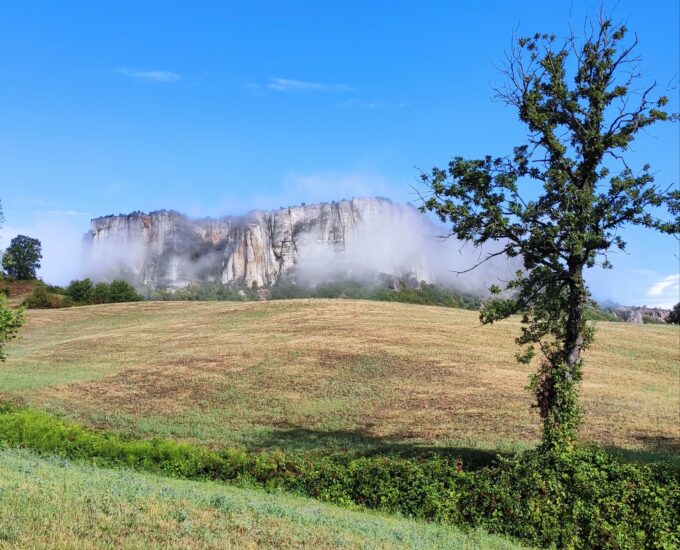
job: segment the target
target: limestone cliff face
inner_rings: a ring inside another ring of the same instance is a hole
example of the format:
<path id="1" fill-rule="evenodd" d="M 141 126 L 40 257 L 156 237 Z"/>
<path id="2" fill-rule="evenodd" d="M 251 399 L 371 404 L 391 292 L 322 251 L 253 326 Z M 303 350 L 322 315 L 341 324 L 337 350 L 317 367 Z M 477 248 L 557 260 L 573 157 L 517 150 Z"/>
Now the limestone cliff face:
<path id="1" fill-rule="evenodd" d="M 383 199 L 354 199 L 346 201 L 285 208 L 270 212 L 256 211 L 242 217 L 195 220 L 173 211 L 162 211 L 95 218 L 91 222 L 91 229 L 85 236 L 85 271 L 99 281 L 122 276 L 139 285 L 161 288 L 180 288 L 195 282 L 221 282 L 225 284 L 244 284 L 248 286 L 267 287 L 278 281 L 280 277 L 294 271 L 303 247 L 317 246 L 336 251 L 343 251 L 348 236 L 367 220 L 375 222 L 386 216 L 394 216 L 395 210 L 412 209 Z"/>

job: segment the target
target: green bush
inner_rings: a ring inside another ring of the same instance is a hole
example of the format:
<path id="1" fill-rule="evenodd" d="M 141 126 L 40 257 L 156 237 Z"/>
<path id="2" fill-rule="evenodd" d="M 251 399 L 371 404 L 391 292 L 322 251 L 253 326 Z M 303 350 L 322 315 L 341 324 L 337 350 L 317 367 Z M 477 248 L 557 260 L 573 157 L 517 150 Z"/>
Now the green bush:
<path id="1" fill-rule="evenodd" d="M 63 295 L 67 295 L 67 290 L 64 288 L 57 285 L 46 284 L 47 291 L 50 293 L 54 294 Z"/>
<path id="2" fill-rule="evenodd" d="M 251 288 L 233 286 L 229 286 L 216 282 L 211 283 L 194 283 L 184 288 L 171 290 L 165 289 L 155 289 L 150 292 L 149 297 L 152 300 L 171 301 L 254 301 L 260 299 L 257 292 Z"/>
<path id="3" fill-rule="evenodd" d="M 2 287 L 1 289 L 0 287 L 0 294 L 2 294 L 6 297 L 9 297 L 10 295 L 10 289 L 6 287 Z"/>
<path id="4" fill-rule="evenodd" d="M 418 304 L 469 309 L 479 309 L 481 302 L 481 298 L 461 293 L 455 290 L 421 282 L 419 288 L 410 288 L 404 281 L 397 281 L 398 289 L 393 289 L 385 285 L 371 285 L 361 281 L 347 280 L 325 283 L 312 287 L 295 284 L 290 281 L 282 280 L 272 288 L 272 299 L 311 298 L 345 298 Z"/>
<path id="5" fill-rule="evenodd" d="M 94 286 L 92 282 L 89 278 L 81 280 L 73 280 L 66 288 L 66 295 L 70 297 L 75 304 L 89 304 L 93 302 L 93 298 Z"/>
<path id="6" fill-rule="evenodd" d="M 120 302 L 129 302 L 142 300 L 143 298 L 132 285 L 123 280 L 114 280 L 110 284 L 102 282 L 95 284 L 88 278 L 81 280 L 72 280 L 64 292 L 76 305 L 98 304 Z"/>
<path id="7" fill-rule="evenodd" d="M 665 324 L 665 321 L 651 315 L 647 314 L 643 314 L 642 317 L 643 324 Z"/>
<path id="8" fill-rule="evenodd" d="M 480 298 L 450 289 L 424 283 L 418 289 L 409 288 L 404 282 L 399 282 L 399 290 L 394 290 L 384 285 L 375 285 L 349 279 L 323 283 L 312 287 L 299 284 L 287 279 L 283 279 L 269 289 L 272 300 L 311 298 L 341 298 L 399 302 L 478 310 L 482 302 Z M 158 289 L 150 291 L 149 298 L 153 300 L 173 301 L 214 300 L 245 301 L 259 300 L 260 297 L 255 289 L 242 286 L 229 286 L 216 282 L 210 283 L 195 283 L 181 289 L 170 290 Z"/>
<path id="9" fill-rule="evenodd" d="M 40 411 L 7 407 L 0 414 L 0 441 L 11 446 L 25 447 L 74 459 L 88 459 L 99 465 L 128 467 L 178 477 L 241 481 L 275 490 L 285 490 L 350 507 L 368 507 L 428 520 L 484 529 L 520 539 L 541 548 L 677 548 L 680 543 L 680 472 L 668 465 L 642 466 L 622 463 L 599 450 L 579 449 L 559 455 L 542 455 L 533 450 L 511 458 L 500 459 L 496 465 L 467 472 L 458 459 L 435 455 L 424 458 L 406 458 L 394 455 L 362 456 L 352 453 L 285 453 L 281 451 L 250 453 L 237 449 L 228 449 L 218 452 L 197 446 L 159 438 L 144 440 L 89 429 Z"/>
<path id="10" fill-rule="evenodd" d="M 113 303 L 122 302 L 133 302 L 142 300 L 143 298 L 131 284 L 123 280 L 115 280 L 111 282 L 109 289 L 109 301 Z"/>
<path id="11" fill-rule="evenodd" d="M 29 309 L 47 309 L 67 307 L 74 305 L 71 299 L 67 296 L 58 295 L 50 293 L 46 285 L 40 282 L 38 282 L 32 291 L 24 300 L 22 305 L 23 305 Z"/>
<path id="12" fill-rule="evenodd" d="M 111 289 L 109 284 L 105 283 L 98 283 L 93 287 L 92 298 L 93 303 L 98 304 L 102 304 L 111 302 Z"/>
<path id="13" fill-rule="evenodd" d="M 592 300 L 587 310 L 588 318 L 594 321 L 603 321 L 618 322 L 622 320 L 617 313 L 610 307 L 604 307 L 598 303 Z"/>

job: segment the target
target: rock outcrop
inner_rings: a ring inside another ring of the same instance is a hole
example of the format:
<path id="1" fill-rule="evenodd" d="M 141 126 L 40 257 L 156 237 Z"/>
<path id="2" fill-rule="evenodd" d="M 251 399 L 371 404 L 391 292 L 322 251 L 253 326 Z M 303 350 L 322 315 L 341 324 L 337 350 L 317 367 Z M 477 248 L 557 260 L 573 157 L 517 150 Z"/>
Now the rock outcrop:
<path id="1" fill-rule="evenodd" d="M 138 212 L 126 215 L 113 215 L 92 219 L 90 231 L 85 235 L 85 250 L 84 267 L 86 274 L 98 280 L 108 280 L 118 277 L 126 278 L 139 286 L 155 288 L 180 288 L 196 282 L 220 282 L 224 284 L 244 285 L 250 288 L 266 288 L 276 283 L 281 277 L 294 272 L 303 249 L 319 247 L 326 251 L 342 251 L 351 235 L 369 220 L 378 227 L 382 219 L 421 216 L 414 208 L 397 204 L 385 199 L 353 199 L 337 202 L 296 206 L 269 212 L 255 211 L 243 217 L 194 220 L 174 211 Z M 404 269 L 420 280 L 428 277 L 417 265 L 412 269 Z"/>
<path id="2" fill-rule="evenodd" d="M 619 317 L 623 321 L 634 324 L 653 323 L 661 324 L 666 323 L 666 319 L 671 310 L 662 308 L 641 306 L 618 306 L 612 309 Z"/>

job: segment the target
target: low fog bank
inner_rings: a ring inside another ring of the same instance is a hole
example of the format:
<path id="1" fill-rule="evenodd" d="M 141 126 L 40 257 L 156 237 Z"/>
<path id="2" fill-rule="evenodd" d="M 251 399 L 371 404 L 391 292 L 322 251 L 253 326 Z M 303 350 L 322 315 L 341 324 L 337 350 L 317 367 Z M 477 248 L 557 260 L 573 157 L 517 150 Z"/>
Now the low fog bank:
<path id="1" fill-rule="evenodd" d="M 445 239 L 446 228 L 431 221 L 429 217 L 412 206 L 395 203 L 387 199 L 357 199 L 357 201 L 293 207 L 300 222 L 299 208 L 307 208 L 309 218 L 302 223 L 307 229 L 294 237 L 295 262 L 289 258 L 283 268 L 282 279 L 306 287 L 344 281 L 351 281 L 371 286 L 385 285 L 391 277 L 418 282 L 423 281 L 477 296 L 487 296 L 489 286 L 510 279 L 521 263 L 517 258 L 496 257 L 470 270 L 488 255 L 500 249 L 499 242 L 477 248 L 450 237 Z M 96 246 L 88 246 L 92 239 L 86 235 L 81 274 L 96 281 L 110 282 L 114 278 L 124 278 L 139 286 L 153 273 L 169 283 L 166 288 L 183 288 L 195 283 L 222 282 L 224 268 L 232 258 L 236 244 L 255 237 L 246 237 L 245 229 L 254 224 L 263 226 L 266 222 L 262 212 L 255 211 L 243 217 L 218 220 L 191 220 L 181 215 L 157 233 L 162 240 L 149 239 L 137 222 L 127 226 L 125 217 L 114 221 L 110 238 L 97 239 Z M 229 233 L 221 233 L 218 241 L 208 229 L 217 227 L 221 231 L 230 226 Z M 276 249 L 281 243 L 267 241 L 262 245 Z M 234 281 L 231 286 L 245 285 L 251 287 L 247 281 Z M 338 243 L 337 235 L 345 236 Z"/>
<path id="2" fill-rule="evenodd" d="M 86 277 L 96 282 L 110 282 L 115 279 L 120 278 L 127 280 L 132 283 L 137 284 L 138 273 L 143 272 L 149 251 L 149 246 L 145 243 L 128 239 L 116 240 L 104 240 L 98 243 L 96 247 L 92 246 L 90 234 L 86 234 L 81 240 L 83 249 L 80 272 L 81 279 Z"/>
<path id="3" fill-rule="evenodd" d="M 345 235 L 344 247 L 333 247 L 308 235 L 301 242 L 296 269 L 296 278 L 299 283 L 311 286 L 339 280 L 361 281 L 367 284 L 378 284 L 384 280 L 384 275 L 399 277 L 409 276 L 418 280 L 452 288 L 465 293 L 483 296 L 488 294 L 488 286 L 510 279 L 515 271 L 521 267 L 521 260 L 498 256 L 465 273 L 459 273 L 474 267 L 490 253 L 498 251 L 501 247 L 499 243 L 477 248 L 452 237 L 444 238 L 446 230 L 443 226 L 435 224 L 424 214 L 415 208 L 386 201 L 386 207 L 380 209 L 379 215 L 368 217 L 357 224 L 354 230 Z"/>

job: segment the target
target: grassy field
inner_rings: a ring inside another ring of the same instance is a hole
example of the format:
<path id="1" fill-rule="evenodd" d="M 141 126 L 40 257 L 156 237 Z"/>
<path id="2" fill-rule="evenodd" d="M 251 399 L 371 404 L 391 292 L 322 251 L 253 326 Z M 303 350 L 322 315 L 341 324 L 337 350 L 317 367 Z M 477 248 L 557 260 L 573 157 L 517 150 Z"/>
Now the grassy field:
<path id="1" fill-rule="evenodd" d="M 70 418 L 95 426 L 144 435 L 170 435 L 214 446 L 241 445 L 251 449 L 278 447 L 289 449 L 332 447 L 367 449 L 384 446 L 408 448 L 424 446 L 501 449 L 524 447 L 537 441 L 540 427 L 525 388 L 531 367 L 518 365 L 514 359 L 518 319 L 481 328 L 475 312 L 413 305 L 345 300 L 293 300 L 256 303 L 204 302 L 151 302 L 31 311 L 20 342 L 10 345 L 8 361 L 0 366 L 0 397 L 63 413 Z M 600 322 L 594 347 L 587 353 L 583 391 L 586 420 L 582 435 L 585 440 L 622 449 L 677 452 L 680 447 L 679 327 L 661 325 L 632 325 Z"/>
<path id="2" fill-rule="evenodd" d="M 456 529 L 373 513 L 349 511 L 312 500 L 225 486 L 217 483 L 181 481 L 119 470 L 100 469 L 71 463 L 64 460 L 42 458 L 22 450 L 0 450 L 0 548 L 216 548 L 409 548 L 512 549 L 521 547 L 501 538 L 479 532 L 464 534 Z"/>

